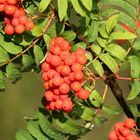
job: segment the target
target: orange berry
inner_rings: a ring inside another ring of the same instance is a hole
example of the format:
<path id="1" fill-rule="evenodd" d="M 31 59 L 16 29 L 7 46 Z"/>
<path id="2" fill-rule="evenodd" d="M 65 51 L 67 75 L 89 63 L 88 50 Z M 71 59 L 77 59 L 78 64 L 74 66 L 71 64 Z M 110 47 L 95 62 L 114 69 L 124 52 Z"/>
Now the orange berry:
<path id="1" fill-rule="evenodd" d="M 20 34 L 22 34 L 25 30 L 25 26 L 21 24 L 19 24 L 15 26 L 15 33 Z"/>
<path id="2" fill-rule="evenodd" d="M 71 84 L 71 89 L 76 92 L 80 91 L 81 87 L 81 84 L 78 82 L 76 81 Z"/>
<path id="3" fill-rule="evenodd" d="M 12 5 L 5 5 L 4 12 L 8 15 L 13 15 L 14 14 L 16 10 L 16 6 Z"/>
<path id="4" fill-rule="evenodd" d="M 67 94 L 70 90 L 70 88 L 68 84 L 64 83 L 59 87 L 59 89 L 62 95 L 63 94 Z"/>
<path id="5" fill-rule="evenodd" d="M 8 35 L 13 35 L 14 33 L 14 28 L 11 24 L 7 24 L 4 29 L 5 33 Z"/>

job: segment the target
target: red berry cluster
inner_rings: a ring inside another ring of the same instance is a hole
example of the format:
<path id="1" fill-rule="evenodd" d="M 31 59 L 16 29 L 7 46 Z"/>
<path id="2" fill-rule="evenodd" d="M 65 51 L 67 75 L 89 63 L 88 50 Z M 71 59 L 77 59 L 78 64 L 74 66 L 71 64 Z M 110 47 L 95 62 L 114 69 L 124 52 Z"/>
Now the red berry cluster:
<path id="1" fill-rule="evenodd" d="M 19 8 L 18 5 L 18 0 L 0 0 L 0 12 L 4 12 L 4 17 L 5 29 L 4 29 L 6 34 L 11 35 L 15 34 L 13 33 L 21 34 L 26 30 L 32 30 L 34 27 L 34 23 L 28 20 L 27 16 L 25 14 L 25 10 L 23 8 Z"/>
<path id="2" fill-rule="evenodd" d="M 135 126 L 135 121 L 133 119 L 129 118 L 128 118 L 123 122 L 118 122 L 114 125 L 114 129 L 111 133 L 110 131 L 109 138 L 109 140 L 140 140 L 140 138 L 135 135 L 136 134 L 132 132 L 132 128 L 133 130 Z"/>
<path id="3" fill-rule="evenodd" d="M 69 93 L 71 89 L 75 94 L 77 96 L 82 99 L 87 99 L 89 96 L 89 91 L 82 88 L 81 83 L 84 79 L 84 75 L 82 71 L 82 65 L 86 64 L 87 58 L 86 60 L 85 52 L 82 48 L 78 48 L 75 52 L 70 52 L 71 47 L 69 43 L 61 37 L 59 37 L 52 39 L 51 42 L 50 52 L 49 52 L 45 62 L 42 64 L 42 68 L 43 74 L 42 76 L 44 81 L 44 87 L 46 90 L 44 97 L 45 96 L 47 103 L 46 108 L 50 110 L 61 110 L 65 112 L 69 112 L 72 110 L 73 104 L 70 97 L 68 93 Z"/>

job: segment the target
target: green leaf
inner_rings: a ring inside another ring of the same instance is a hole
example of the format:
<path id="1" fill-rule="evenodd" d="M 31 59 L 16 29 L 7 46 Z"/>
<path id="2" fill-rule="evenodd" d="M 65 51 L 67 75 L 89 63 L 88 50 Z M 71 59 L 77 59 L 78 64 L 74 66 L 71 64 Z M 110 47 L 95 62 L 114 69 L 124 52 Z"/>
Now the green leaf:
<path id="1" fill-rule="evenodd" d="M 2 63 L 8 61 L 10 58 L 7 52 L 0 46 L 0 63 Z"/>
<path id="2" fill-rule="evenodd" d="M 81 116 L 81 118 L 87 121 L 92 121 L 95 114 L 95 112 L 91 109 L 87 107 L 85 107 Z"/>
<path id="3" fill-rule="evenodd" d="M 132 99 L 136 98 L 137 95 L 140 94 L 140 82 L 138 81 L 133 81 L 131 85 L 131 91 L 128 96 L 127 99 L 128 100 L 134 100 Z"/>
<path id="4" fill-rule="evenodd" d="M 71 0 L 71 2 L 76 12 L 78 13 L 82 16 L 86 16 L 86 14 L 84 10 L 82 8 L 79 2 L 79 0 Z"/>
<path id="5" fill-rule="evenodd" d="M 121 111 L 120 108 L 114 106 L 108 105 L 110 106 L 104 105 L 102 108 L 104 112 L 105 112 L 111 115 L 116 115 L 120 114 Z"/>
<path id="6" fill-rule="evenodd" d="M 129 105 L 130 109 L 134 115 L 135 116 L 136 116 L 140 115 L 140 113 L 138 109 L 138 105 L 134 103 Z"/>
<path id="7" fill-rule="evenodd" d="M 138 40 L 134 42 L 133 48 L 137 50 L 140 50 L 140 40 Z"/>
<path id="8" fill-rule="evenodd" d="M 112 40 L 114 40 L 125 39 L 123 40 L 128 39 L 133 39 L 137 37 L 135 34 L 128 31 L 116 31 L 111 34 L 109 39 Z"/>
<path id="9" fill-rule="evenodd" d="M 37 64 L 37 65 L 41 63 L 40 62 L 44 57 L 44 55 L 42 49 L 37 45 L 35 45 L 34 48 L 33 53 L 34 51 L 35 61 Z"/>
<path id="10" fill-rule="evenodd" d="M 92 63 L 94 67 L 98 74 L 102 77 L 104 75 L 104 71 L 103 67 L 99 61 L 100 60 L 93 60 Z"/>
<path id="11" fill-rule="evenodd" d="M 136 55 L 132 55 L 128 57 L 128 62 L 130 62 L 131 68 L 131 76 L 134 78 L 136 78 L 140 76 L 140 62 L 139 57 L 135 56 Z"/>
<path id="12" fill-rule="evenodd" d="M 16 140 L 34 140 L 34 139 L 28 132 L 23 130 L 19 130 L 16 134 Z"/>
<path id="13" fill-rule="evenodd" d="M 121 60 L 124 61 L 125 58 L 127 54 L 125 50 L 126 49 L 124 49 L 120 46 L 116 44 L 112 43 L 113 44 L 109 44 L 108 47 L 107 45 L 105 49 L 109 52 L 112 53 L 110 54 Z"/>
<path id="14" fill-rule="evenodd" d="M 106 46 L 107 40 L 99 37 L 97 39 L 98 44 L 102 47 L 105 48 Z"/>
<path id="15" fill-rule="evenodd" d="M 97 55 L 99 55 L 100 54 L 102 49 L 101 48 L 99 45 L 92 44 L 90 47 L 96 54 Z"/>
<path id="16" fill-rule="evenodd" d="M 99 31 L 100 35 L 104 38 L 108 38 L 109 37 L 107 31 L 106 32 L 106 28 L 105 24 L 102 24 L 99 29 Z"/>
<path id="17" fill-rule="evenodd" d="M 103 103 L 103 101 L 101 97 L 97 91 L 95 90 L 93 90 L 90 95 L 89 98 L 89 99 L 91 103 L 92 104 L 96 107 L 101 107 Z"/>
<path id="18" fill-rule="evenodd" d="M 108 120 L 104 117 L 100 115 L 99 115 L 95 117 L 95 123 L 98 127 L 102 126 L 105 121 L 106 121 Z"/>
<path id="19" fill-rule="evenodd" d="M 50 46 L 51 38 L 46 34 L 44 34 L 43 37 L 44 40 L 46 45 L 47 45 L 47 50 L 51 49 L 50 48 Z"/>
<path id="20" fill-rule="evenodd" d="M 53 122 L 62 129 L 62 132 L 68 134 L 74 135 L 78 135 L 80 132 L 80 127 L 73 122 L 70 118 L 68 120 L 62 113 L 58 112 L 54 112 L 53 115 Z"/>
<path id="21" fill-rule="evenodd" d="M 52 0 L 41 0 L 41 2 L 39 4 L 39 10 L 42 12 L 44 12 L 47 8 L 51 1 Z"/>
<path id="22" fill-rule="evenodd" d="M 76 33 L 74 31 L 71 30 L 65 31 L 60 35 L 70 42 L 74 40 L 76 37 Z"/>
<path id="23" fill-rule="evenodd" d="M 11 82 L 14 83 L 21 78 L 21 71 L 17 64 L 11 63 L 9 63 L 6 67 L 6 72 Z"/>
<path id="24" fill-rule="evenodd" d="M 61 22 L 65 16 L 67 12 L 68 4 L 68 0 L 57 0 L 58 4 L 58 13 L 60 20 Z"/>
<path id="25" fill-rule="evenodd" d="M 87 59 L 91 61 L 93 60 L 93 56 L 91 52 L 88 51 L 86 54 Z"/>
<path id="26" fill-rule="evenodd" d="M 81 0 L 81 1 L 86 8 L 90 11 L 91 11 L 93 2 L 93 0 Z"/>
<path id="27" fill-rule="evenodd" d="M 99 23 L 95 21 L 94 20 L 91 24 L 90 29 L 89 27 L 89 31 L 87 37 L 87 41 L 90 42 L 94 42 L 92 41 L 96 40 L 97 36 L 98 36 L 99 24 Z"/>
<path id="28" fill-rule="evenodd" d="M 65 137 L 61 134 L 63 133 L 61 133 L 54 127 L 53 126 L 48 120 L 48 118 L 43 115 L 43 114 L 38 111 L 37 113 L 39 118 L 39 121 L 38 122 L 43 132 L 52 139 L 63 140 L 64 138 Z"/>
<path id="29" fill-rule="evenodd" d="M 72 46 L 71 50 L 74 51 L 75 51 L 79 48 L 83 48 L 85 50 L 86 48 L 86 44 L 84 42 L 80 42 Z"/>
<path id="30" fill-rule="evenodd" d="M 107 33 L 109 33 L 113 30 L 116 25 L 118 21 L 118 18 L 119 14 L 116 14 L 110 17 L 109 18 L 106 22 L 106 29 Z"/>
<path id="31" fill-rule="evenodd" d="M 113 73 L 117 73 L 119 70 L 118 65 L 114 59 L 108 54 L 100 54 L 99 57 L 108 67 Z"/>
<path id="32" fill-rule="evenodd" d="M 3 35 L 1 33 L 0 35 L 1 43 L 1 47 L 11 54 L 17 54 L 21 52 L 22 52 L 22 47 L 14 44 L 15 43 L 11 42 L 11 40 L 7 39 L 7 41 L 5 41 L 5 39 Z"/>
<path id="33" fill-rule="evenodd" d="M 27 128 L 31 135 L 37 139 L 38 140 L 49 140 L 41 131 L 37 123 L 33 121 L 29 121 L 27 125 Z"/>
<path id="34" fill-rule="evenodd" d="M 24 68 L 28 68 L 32 66 L 34 64 L 34 60 L 33 59 L 30 55 L 24 54 L 22 57 L 22 61 Z"/>
<path id="35" fill-rule="evenodd" d="M 5 82 L 3 73 L 0 69 L 0 91 L 3 91 L 5 88 Z"/>

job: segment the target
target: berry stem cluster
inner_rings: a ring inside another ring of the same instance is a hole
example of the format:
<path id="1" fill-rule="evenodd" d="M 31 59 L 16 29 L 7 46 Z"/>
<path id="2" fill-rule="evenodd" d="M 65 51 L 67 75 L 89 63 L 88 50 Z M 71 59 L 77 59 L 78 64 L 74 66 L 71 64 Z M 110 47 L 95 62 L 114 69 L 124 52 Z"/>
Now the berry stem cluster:
<path id="1" fill-rule="evenodd" d="M 114 125 L 114 129 L 113 131 L 109 133 L 109 140 L 140 140 L 140 136 L 139 138 L 135 133 L 135 127 L 136 125 L 134 120 L 130 118 L 128 118 L 123 122 L 118 122 Z"/>
<path id="2" fill-rule="evenodd" d="M 69 112 L 72 110 L 73 104 L 71 99 L 73 96 L 77 96 L 81 99 L 86 100 L 89 96 L 90 92 L 89 91 L 82 88 L 82 83 L 84 79 L 84 74 L 82 70 L 82 65 L 86 64 L 87 59 L 85 54 L 85 50 L 81 49 L 83 48 L 79 48 L 74 52 L 70 52 L 71 46 L 68 41 L 64 40 L 62 37 L 58 37 L 51 40 L 51 47 L 46 59 L 42 65 L 42 70 L 43 72 L 42 77 L 44 81 L 44 87 L 46 91 L 44 95 L 46 100 L 46 108 L 50 110 L 61 110 L 65 112 Z"/>
<path id="3" fill-rule="evenodd" d="M 5 26 L 4 30 L 7 35 L 13 35 L 14 33 L 18 34 L 22 34 L 25 30 L 32 30 L 34 27 L 34 23 L 32 21 L 28 20 L 27 16 L 25 14 L 25 9 L 19 6 L 19 4 L 18 0 L 0 0 L 0 12 L 3 12 L 4 18 L 4 22 Z"/>

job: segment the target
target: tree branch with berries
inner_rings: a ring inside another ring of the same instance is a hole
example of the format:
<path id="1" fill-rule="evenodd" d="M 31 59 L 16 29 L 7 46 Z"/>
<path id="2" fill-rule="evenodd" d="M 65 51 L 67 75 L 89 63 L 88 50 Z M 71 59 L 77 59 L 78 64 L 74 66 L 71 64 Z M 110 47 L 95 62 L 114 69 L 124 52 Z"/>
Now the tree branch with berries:
<path id="1" fill-rule="evenodd" d="M 30 140 L 62 140 L 66 139 L 71 140 L 76 140 L 94 129 L 99 125 L 101 130 L 103 125 L 108 119 L 107 114 L 116 116 L 123 113 L 127 118 L 122 122 L 117 122 L 114 126 L 114 130 L 107 135 L 105 139 L 114 140 L 138 140 L 140 131 L 140 105 L 139 101 L 140 93 L 140 61 L 139 57 L 140 45 L 139 37 L 140 17 L 140 5 L 139 1 L 135 0 L 133 2 L 129 1 L 121 0 L 117 3 L 113 0 L 108 1 L 104 0 L 100 1 L 94 0 L 36 0 L 32 1 L 6 0 L 0 0 L 0 41 L 0 91 L 6 90 L 5 79 L 9 79 L 11 83 L 17 83 L 24 73 L 33 71 L 42 73 L 42 78 L 44 89 L 41 100 L 43 106 L 36 108 L 34 117 L 30 118 L 26 117 L 27 123 L 27 130 L 20 130 L 15 134 L 17 140 L 27 139 Z M 119 84 L 118 80 L 129 81 L 129 87 L 130 91 L 124 96 L 123 89 Z M 112 93 L 119 106 L 111 105 L 111 102 L 104 100 L 112 94 L 108 92 L 109 87 Z M 124 73 L 129 71 L 129 77 L 121 76 L 122 68 Z M 96 85 L 101 82 L 101 89 L 104 89 L 102 94 Z"/>

